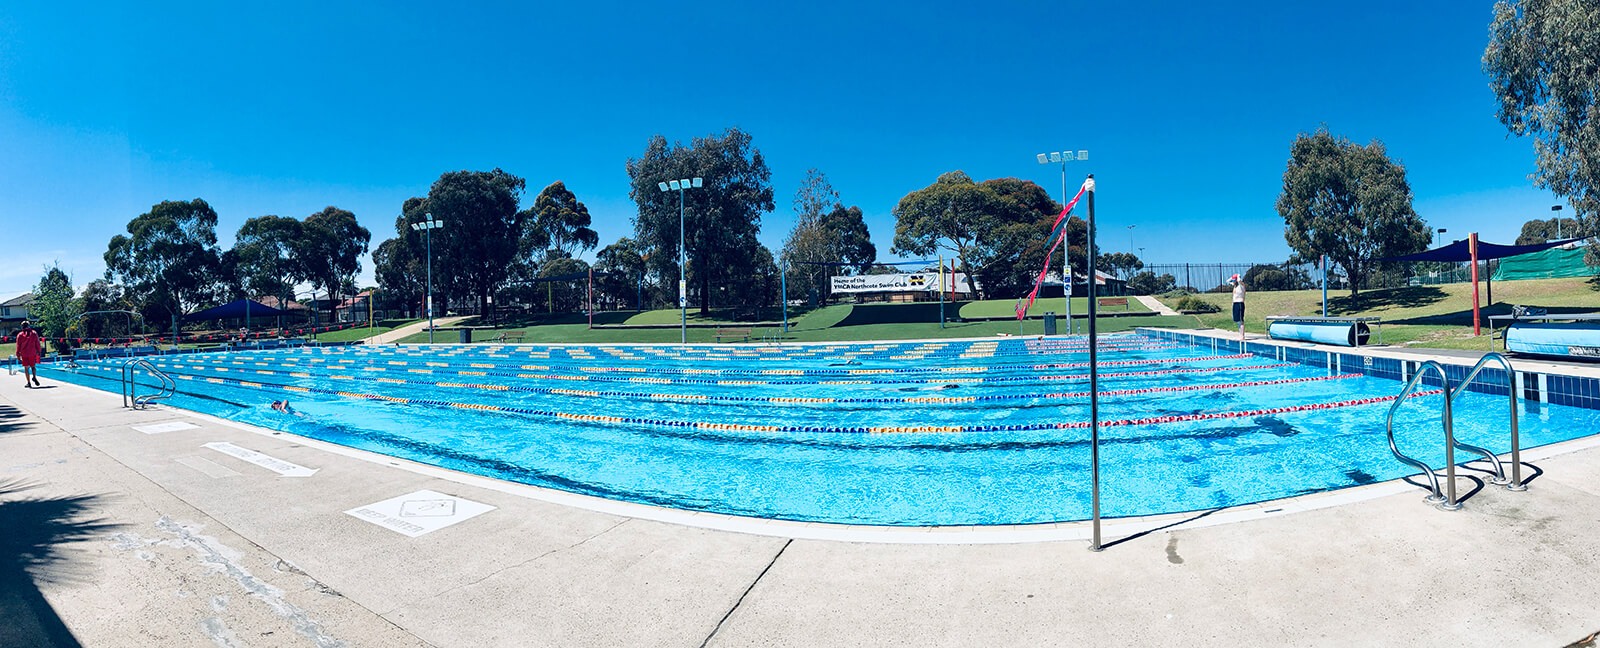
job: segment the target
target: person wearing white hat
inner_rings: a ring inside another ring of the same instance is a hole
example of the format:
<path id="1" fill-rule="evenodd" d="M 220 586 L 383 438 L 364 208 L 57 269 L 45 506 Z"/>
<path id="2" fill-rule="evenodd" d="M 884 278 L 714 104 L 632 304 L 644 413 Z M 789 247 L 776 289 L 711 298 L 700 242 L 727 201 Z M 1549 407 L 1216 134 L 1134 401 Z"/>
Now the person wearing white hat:
<path id="1" fill-rule="evenodd" d="M 1243 280 L 1239 274 L 1235 274 L 1229 279 L 1229 283 L 1233 285 L 1232 296 L 1232 311 L 1233 319 L 1238 327 L 1240 341 L 1244 341 L 1244 314 L 1245 306 L 1244 302 L 1245 294 L 1245 288 Z"/>

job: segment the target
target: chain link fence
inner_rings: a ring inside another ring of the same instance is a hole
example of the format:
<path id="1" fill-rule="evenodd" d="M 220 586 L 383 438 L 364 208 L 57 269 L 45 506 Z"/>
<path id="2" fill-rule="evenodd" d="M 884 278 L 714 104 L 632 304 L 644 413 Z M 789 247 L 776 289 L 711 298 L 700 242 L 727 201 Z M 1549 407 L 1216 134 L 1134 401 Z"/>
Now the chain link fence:
<path id="1" fill-rule="evenodd" d="M 1250 291 L 1318 290 L 1323 284 L 1323 270 L 1316 264 L 1264 263 L 1190 263 L 1186 264 L 1150 264 L 1129 276 L 1134 278 L 1145 272 L 1153 273 L 1154 282 L 1129 281 L 1130 291 L 1159 292 L 1178 290 L 1195 293 L 1232 291 L 1228 281 L 1235 274 L 1243 277 Z M 1412 263 L 1400 268 L 1372 272 L 1366 278 L 1362 290 L 1471 282 L 1471 266 L 1467 263 Z M 1330 264 L 1327 280 L 1327 288 L 1341 290 L 1349 289 L 1348 281 L 1338 266 Z M 1487 270 L 1480 269 L 1480 279 L 1493 271 L 1492 261 Z"/>

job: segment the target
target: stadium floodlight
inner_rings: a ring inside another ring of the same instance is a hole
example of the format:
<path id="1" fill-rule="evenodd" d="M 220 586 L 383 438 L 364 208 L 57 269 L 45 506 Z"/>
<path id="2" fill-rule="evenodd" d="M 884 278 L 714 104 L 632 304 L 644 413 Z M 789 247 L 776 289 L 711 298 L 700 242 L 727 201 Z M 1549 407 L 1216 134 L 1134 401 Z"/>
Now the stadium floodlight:
<path id="1" fill-rule="evenodd" d="M 1062 160 L 1060 152 L 1050 152 L 1049 157 L 1051 162 L 1061 162 Z"/>
<path id="2" fill-rule="evenodd" d="M 1041 164 L 1045 164 L 1050 163 L 1046 155 L 1041 153 L 1037 155 L 1038 162 Z"/>
<path id="3" fill-rule="evenodd" d="M 687 343 L 686 324 L 686 310 L 687 300 L 686 296 L 685 253 L 684 200 L 683 194 L 687 189 L 703 187 L 703 178 L 696 177 L 692 179 L 680 179 L 657 183 L 662 191 L 673 190 L 678 191 L 680 198 L 679 265 L 680 277 L 678 290 L 680 309 L 680 339 L 682 343 Z"/>
<path id="4" fill-rule="evenodd" d="M 1077 153 L 1077 161 L 1086 161 L 1088 158 L 1088 150 L 1079 150 Z"/>

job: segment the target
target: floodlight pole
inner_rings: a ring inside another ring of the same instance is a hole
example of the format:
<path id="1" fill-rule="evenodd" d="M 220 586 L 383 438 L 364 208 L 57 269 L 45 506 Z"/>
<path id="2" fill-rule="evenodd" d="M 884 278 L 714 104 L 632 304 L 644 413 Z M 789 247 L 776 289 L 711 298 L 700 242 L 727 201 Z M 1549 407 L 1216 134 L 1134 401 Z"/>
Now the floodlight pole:
<path id="1" fill-rule="evenodd" d="M 1098 410 L 1097 327 L 1096 281 L 1097 277 L 1095 247 L 1096 230 L 1095 221 L 1095 185 L 1093 175 L 1089 174 L 1087 180 L 1087 246 L 1089 277 L 1088 292 L 1088 316 L 1090 397 L 1091 431 L 1091 478 L 1092 538 L 1089 550 L 1096 552 L 1101 551 L 1100 490 Z"/>
<path id="2" fill-rule="evenodd" d="M 1070 262 L 1070 224 L 1064 221 L 1062 235 L 1062 248 L 1063 258 L 1062 273 L 1066 323 L 1069 336 L 1074 330 L 1071 305 L 1072 277 Z M 1038 163 L 1045 164 L 1059 162 L 1061 171 L 1063 206 L 1067 200 L 1066 162 L 1075 160 L 1087 160 L 1088 152 L 1080 149 L 1075 156 L 1072 150 L 1037 155 Z"/>
<path id="3" fill-rule="evenodd" d="M 1562 240 L 1561 220 L 1559 212 L 1563 209 L 1563 205 L 1553 205 L 1549 208 L 1554 213 L 1557 232 L 1556 240 Z"/>
<path id="4" fill-rule="evenodd" d="M 432 290 L 431 273 L 431 232 L 432 226 L 425 228 L 426 233 L 427 249 L 426 253 L 427 259 L 427 286 L 426 309 L 428 314 L 429 324 L 429 340 L 430 344 L 434 344 L 434 314 L 433 303 L 434 295 Z M 431 212 L 428 215 L 430 225 L 432 221 Z"/>
<path id="5" fill-rule="evenodd" d="M 686 326 L 686 307 L 687 303 L 686 288 L 686 248 L 684 218 L 684 192 L 690 188 L 699 188 L 703 186 L 703 178 L 696 177 L 692 179 L 673 180 L 666 182 L 658 182 L 658 187 L 662 192 L 671 191 L 677 191 L 680 198 L 679 266 L 680 274 L 678 293 L 680 308 L 680 323 L 681 343 L 687 343 Z"/>
<path id="6" fill-rule="evenodd" d="M 429 211 L 425 216 L 425 220 L 411 225 L 411 229 L 425 231 L 427 250 L 427 293 L 425 303 L 428 318 L 429 344 L 434 343 L 434 320 L 433 297 L 431 274 L 431 231 L 443 226 L 443 221 L 435 219 Z"/>
<path id="7" fill-rule="evenodd" d="M 782 332 L 788 333 L 787 310 L 787 291 L 786 287 L 787 261 L 785 260 L 780 271 L 780 278 L 782 294 L 781 300 L 782 302 Z"/>

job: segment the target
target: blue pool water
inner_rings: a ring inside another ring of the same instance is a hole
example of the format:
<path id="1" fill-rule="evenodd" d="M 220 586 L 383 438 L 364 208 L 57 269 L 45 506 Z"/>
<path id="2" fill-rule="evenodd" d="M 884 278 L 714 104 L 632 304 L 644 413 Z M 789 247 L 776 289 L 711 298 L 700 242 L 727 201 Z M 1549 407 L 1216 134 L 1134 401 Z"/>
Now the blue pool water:
<path id="1" fill-rule="evenodd" d="M 480 475 L 607 498 L 684 509 L 789 520 L 892 525 L 992 525 L 1080 520 L 1089 517 L 1087 359 L 1084 338 L 789 346 L 453 346 L 355 347 L 193 354 L 150 359 L 178 381 L 177 407 Z M 1388 453 L 1382 420 L 1400 383 L 1129 335 L 1106 337 L 1100 354 L 1102 511 L 1110 517 L 1193 511 L 1347 487 L 1412 474 Z M 1600 411 L 1535 403 L 1521 404 L 1523 447 L 1565 440 L 1600 430 Z M 1460 440 L 1508 452 L 1505 397 L 1468 392 L 1458 398 L 1456 429 Z M 1437 394 L 1404 404 L 1396 427 L 1401 448 L 1436 467 L 1443 462 Z M 47 370 L 53 377 L 114 392 L 120 359 Z M 286 397 L 299 416 L 275 412 L 267 404 Z"/>

